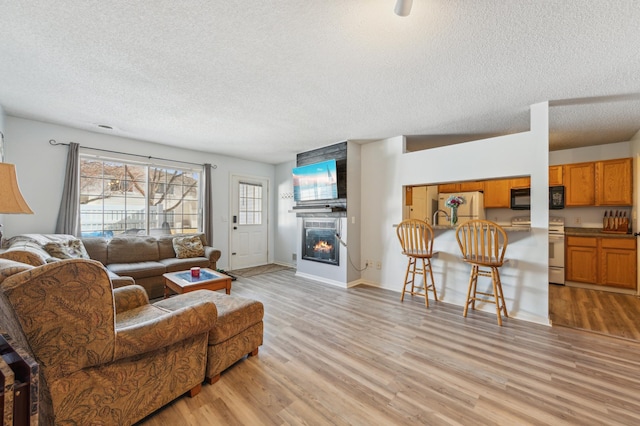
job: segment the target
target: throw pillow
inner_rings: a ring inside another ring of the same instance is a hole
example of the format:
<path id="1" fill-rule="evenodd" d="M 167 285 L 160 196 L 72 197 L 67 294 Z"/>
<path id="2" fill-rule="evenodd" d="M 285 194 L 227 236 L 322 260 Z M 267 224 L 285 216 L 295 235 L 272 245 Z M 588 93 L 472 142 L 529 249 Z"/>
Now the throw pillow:
<path id="1" fill-rule="evenodd" d="M 46 244 L 44 248 L 50 256 L 60 259 L 66 259 L 77 258 L 90 259 L 90 258 L 81 240 L 76 239 L 63 242 L 51 242 Z"/>
<path id="2" fill-rule="evenodd" d="M 173 240 L 173 245 L 175 253 L 177 258 L 182 258 L 203 257 L 205 253 L 204 247 L 201 240 L 199 236 L 176 237 Z"/>

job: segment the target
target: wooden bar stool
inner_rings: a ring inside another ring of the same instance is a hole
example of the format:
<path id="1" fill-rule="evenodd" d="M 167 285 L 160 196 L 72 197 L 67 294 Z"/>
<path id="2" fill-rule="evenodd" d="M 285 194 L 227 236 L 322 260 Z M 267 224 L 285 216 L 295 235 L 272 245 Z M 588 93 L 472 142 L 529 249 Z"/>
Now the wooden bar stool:
<path id="1" fill-rule="evenodd" d="M 397 227 L 397 235 L 402 248 L 402 253 L 408 257 L 408 262 L 405 275 L 401 299 L 403 302 L 406 291 L 412 295 L 421 296 L 425 298 L 425 306 L 429 308 L 428 295 L 429 288 L 433 291 L 435 301 L 438 300 L 432 271 L 431 262 L 434 233 L 432 227 L 424 221 L 415 219 L 409 219 L 401 222 Z M 416 275 L 423 275 L 423 287 L 416 287 L 415 280 Z M 430 278 L 431 284 L 428 284 L 427 273 Z M 407 285 L 411 285 L 411 291 L 407 290 Z M 421 264 L 421 267 L 418 266 L 418 260 Z"/>
<path id="2" fill-rule="evenodd" d="M 508 243 L 508 238 L 504 229 L 495 223 L 485 220 L 471 220 L 458 226 L 456 230 L 456 236 L 464 261 L 472 266 L 463 317 L 467 316 L 469 304 L 475 310 L 475 301 L 482 301 L 495 304 L 498 324 L 502 325 L 501 313 L 508 317 L 501 284 L 499 269 L 505 261 L 504 257 Z M 491 277 L 493 292 L 483 292 L 477 291 L 478 276 Z"/>

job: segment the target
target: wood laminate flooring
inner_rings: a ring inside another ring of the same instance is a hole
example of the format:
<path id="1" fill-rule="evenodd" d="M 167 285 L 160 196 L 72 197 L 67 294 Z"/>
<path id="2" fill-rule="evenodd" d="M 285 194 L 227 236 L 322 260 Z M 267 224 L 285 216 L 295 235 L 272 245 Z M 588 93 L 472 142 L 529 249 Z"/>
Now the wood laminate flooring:
<path id="1" fill-rule="evenodd" d="M 549 289 L 549 316 L 554 326 L 558 325 L 577 328 L 628 339 L 640 340 L 640 298 L 634 295 L 622 294 L 589 289 L 550 284 Z"/>
<path id="2" fill-rule="evenodd" d="M 232 294 L 261 300 L 265 305 L 264 342 L 257 357 L 244 358 L 222 374 L 221 380 L 212 385 L 203 385 L 202 392 L 194 398 L 183 396 L 139 423 L 146 426 L 185 425 L 588 425 L 640 425 L 640 343 L 564 327 L 551 327 L 506 318 L 502 328 L 496 324 L 495 315 L 473 310 L 463 319 L 462 307 L 431 301 L 429 310 L 424 307 L 424 299 L 407 297 L 400 303 L 400 293 L 366 286 L 344 289 L 296 277 L 292 269 L 247 278 L 241 277 L 235 282 Z"/>

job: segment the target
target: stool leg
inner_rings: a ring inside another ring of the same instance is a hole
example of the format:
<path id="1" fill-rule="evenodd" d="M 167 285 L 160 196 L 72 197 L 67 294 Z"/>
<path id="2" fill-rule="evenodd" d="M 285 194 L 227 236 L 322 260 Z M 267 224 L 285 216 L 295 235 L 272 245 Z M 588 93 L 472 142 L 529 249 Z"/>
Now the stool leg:
<path id="1" fill-rule="evenodd" d="M 436 289 L 433 275 L 432 271 L 432 267 L 431 262 L 429 258 L 427 258 L 426 261 L 428 265 L 429 270 L 429 274 L 431 281 L 431 285 L 434 295 L 435 302 L 436 301 L 438 301 L 437 293 Z"/>
<path id="2" fill-rule="evenodd" d="M 464 309 L 463 316 L 466 317 L 467 315 L 469 305 L 471 301 L 470 297 L 471 299 L 472 288 L 474 284 L 474 273 L 476 266 L 472 264 L 472 269 L 471 269 L 468 287 L 467 295 Z M 475 291 L 474 289 L 474 293 L 475 295 Z"/>
<path id="3" fill-rule="evenodd" d="M 473 268 L 473 289 L 471 302 L 471 306 L 474 311 L 475 309 L 475 305 L 477 297 L 477 288 L 478 278 L 480 274 L 480 268 L 478 265 L 474 265 Z"/>
<path id="4" fill-rule="evenodd" d="M 404 279 L 404 281 L 401 298 L 401 303 L 403 300 L 405 295 L 406 287 L 408 283 L 408 277 L 410 272 L 411 264 L 411 257 L 408 257 L 408 262 Z"/>
<path id="5" fill-rule="evenodd" d="M 502 309 L 504 316 L 508 318 L 508 314 L 501 284 L 501 280 L 498 267 L 497 269 L 496 267 L 496 276 L 497 284 L 496 284 L 499 295 L 502 305 Z"/>
<path id="6" fill-rule="evenodd" d="M 417 263 L 417 259 L 415 258 L 411 258 L 412 264 L 412 268 L 411 275 L 412 273 L 411 286 L 411 296 L 412 294 L 412 297 L 415 292 L 415 280 Z"/>
<path id="7" fill-rule="evenodd" d="M 497 273 L 497 268 L 491 266 L 491 277 L 493 290 L 493 294 L 495 299 L 497 318 L 498 326 L 502 326 L 501 310 L 500 303 L 500 298 L 498 290 L 497 283 L 498 278 L 496 277 Z"/>
<path id="8" fill-rule="evenodd" d="M 425 305 L 427 309 L 429 307 L 428 294 L 428 287 L 426 271 L 425 267 L 425 259 L 421 257 L 422 263 L 422 273 L 424 289 Z"/>

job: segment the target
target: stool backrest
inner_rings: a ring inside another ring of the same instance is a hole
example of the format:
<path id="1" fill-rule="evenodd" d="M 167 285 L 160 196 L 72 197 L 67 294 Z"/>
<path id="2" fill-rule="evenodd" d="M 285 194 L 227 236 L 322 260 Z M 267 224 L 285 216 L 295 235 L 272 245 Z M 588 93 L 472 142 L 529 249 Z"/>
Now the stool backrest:
<path id="1" fill-rule="evenodd" d="M 456 236 L 463 258 L 470 262 L 487 265 L 502 265 L 508 242 L 508 238 L 506 233 L 502 227 L 495 223 L 487 220 L 470 220 L 458 226 L 456 230 Z"/>
<path id="2" fill-rule="evenodd" d="M 427 222 L 417 219 L 408 219 L 402 221 L 397 227 L 397 235 L 401 245 L 403 254 L 411 256 L 414 255 L 431 256 L 432 252 L 434 234 L 433 229 Z"/>

